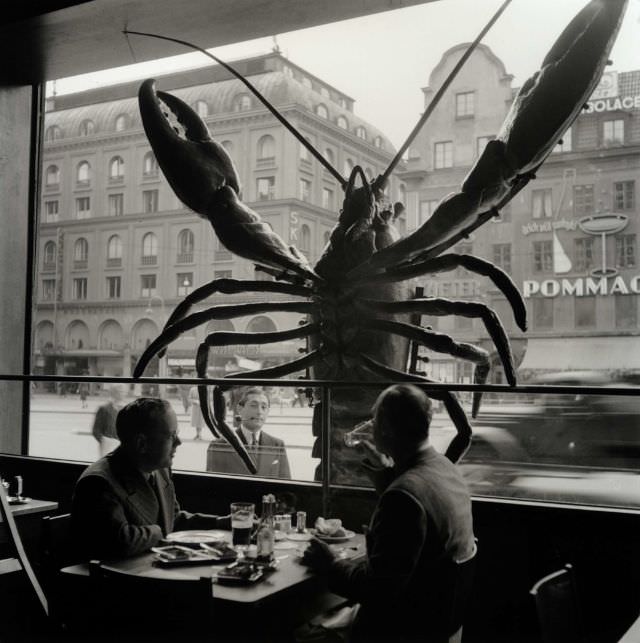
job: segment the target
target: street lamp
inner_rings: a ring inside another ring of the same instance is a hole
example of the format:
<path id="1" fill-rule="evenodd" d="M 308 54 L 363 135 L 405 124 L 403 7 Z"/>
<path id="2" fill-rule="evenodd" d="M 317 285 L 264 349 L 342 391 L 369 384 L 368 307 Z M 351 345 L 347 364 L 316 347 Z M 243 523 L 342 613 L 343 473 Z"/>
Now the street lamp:
<path id="1" fill-rule="evenodd" d="M 150 295 L 148 302 L 148 306 L 145 312 L 148 315 L 153 315 L 154 312 L 152 306 L 152 302 L 157 299 L 160 303 L 161 309 L 161 327 L 164 327 L 166 320 L 166 311 L 164 298 L 159 295 Z M 159 365 L 158 374 L 160 378 L 165 378 L 168 374 L 168 356 L 166 352 L 162 358 L 159 358 Z M 162 383 L 159 386 L 159 396 L 162 398 L 166 398 L 166 384 Z"/>

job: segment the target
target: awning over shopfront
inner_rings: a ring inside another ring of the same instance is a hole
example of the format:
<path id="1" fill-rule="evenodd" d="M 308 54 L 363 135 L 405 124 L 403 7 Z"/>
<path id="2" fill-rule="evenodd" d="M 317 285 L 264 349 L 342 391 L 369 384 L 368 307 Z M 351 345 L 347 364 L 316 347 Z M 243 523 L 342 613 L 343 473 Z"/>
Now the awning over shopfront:
<path id="1" fill-rule="evenodd" d="M 640 369 L 640 337 L 619 337 L 542 338 L 529 339 L 524 358 L 518 370 L 611 370 Z"/>

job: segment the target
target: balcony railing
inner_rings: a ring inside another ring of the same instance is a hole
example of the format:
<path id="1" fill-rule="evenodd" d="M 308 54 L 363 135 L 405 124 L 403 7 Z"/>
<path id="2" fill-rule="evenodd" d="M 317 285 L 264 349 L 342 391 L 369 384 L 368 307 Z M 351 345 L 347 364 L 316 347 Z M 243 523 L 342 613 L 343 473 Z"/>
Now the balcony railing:
<path id="1" fill-rule="evenodd" d="M 88 261 L 86 260 L 74 260 L 73 265 L 74 269 L 87 269 L 88 265 Z"/>
<path id="2" fill-rule="evenodd" d="M 56 267 L 56 265 L 55 260 L 53 261 L 47 261 L 43 262 L 43 272 L 51 272 L 55 271 Z"/>
<path id="3" fill-rule="evenodd" d="M 142 265 L 156 265 L 158 261 L 157 255 L 146 255 L 148 256 L 142 255 L 141 260 Z"/>
<path id="4" fill-rule="evenodd" d="M 194 255 L 193 252 L 186 252 L 182 253 L 177 254 L 177 263 L 193 263 L 194 259 Z"/>
<path id="5" fill-rule="evenodd" d="M 122 258 L 117 257 L 119 258 L 108 258 L 107 261 L 107 267 L 110 268 L 121 267 L 122 265 Z"/>
<path id="6" fill-rule="evenodd" d="M 219 261 L 225 260 L 229 260 L 233 259 L 233 257 L 232 253 L 226 250 L 221 249 L 219 250 L 215 250 L 214 253 L 214 260 Z"/>

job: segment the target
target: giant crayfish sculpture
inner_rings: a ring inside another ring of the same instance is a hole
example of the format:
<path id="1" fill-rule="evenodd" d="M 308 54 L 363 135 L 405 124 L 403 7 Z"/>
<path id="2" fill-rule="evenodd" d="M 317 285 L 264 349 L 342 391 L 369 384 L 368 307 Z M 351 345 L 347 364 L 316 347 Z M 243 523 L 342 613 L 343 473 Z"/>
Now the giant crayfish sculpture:
<path id="1" fill-rule="evenodd" d="M 212 332 L 198 348 L 196 363 L 198 377 L 206 378 L 209 347 L 242 343 L 257 344 L 307 338 L 308 353 L 287 363 L 235 376 L 271 379 L 309 369 L 316 378 L 355 381 L 402 380 L 432 381 L 406 371 L 410 342 L 475 363 L 474 382 L 486 383 L 490 361 L 486 350 L 409 322 L 411 315 L 460 315 L 482 319 L 499 353 L 509 384 L 517 383 L 508 338 L 497 315 L 483 303 L 435 298 L 412 298 L 411 279 L 460 267 L 490 278 L 510 301 L 517 326 L 526 329 L 526 312 L 523 299 L 509 276 L 490 262 L 470 255 L 442 254 L 450 247 L 491 218 L 528 183 L 580 111 L 598 83 L 622 20 L 627 0 L 591 0 L 566 27 L 545 58 L 539 71 L 526 81 L 515 98 L 499 135 L 488 144 L 457 193 L 444 197 L 427 223 L 401 240 L 393 222 L 404 206 L 390 203 L 384 194 L 388 178 L 419 126 L 384 173 L 370 182 L 358 166 L 344 179 L 298 132 L 292 132 L 337 179 L 344 190 L 343 205 L 327 246 L 313 268 L 296 248 L 287 244 L 240 199 L 240 182 L 232 161 L 224 148 L 212 139 L 206 125 L 190 107 L 174 96 L 154 89 L 155 80 L 144 81 L 138 96 L 145 131 L 164 175 L 181 201 L 211 223 L 222 245 L 276 277 L 276 281 L 216 279 L 192 292 L 174 310 L 160 336 L 149 346 L 138 362 L 133 376 L 140 377 L 152 356 L 162 353 L 181 334 L 211 320 L 275 311 L 305 314 L 307 322 L 288 330 L 258 333 Z M 219 387 L 209 397 L 207 385 L 198 386 L 205 421 L 215 436 L 226 438 L 253 473 L 255 465 L 233 430 L 226 424 L 224 398 Z M 458 431 L 446 454 L 456 462 L 470 444 L 471 428 L 462 408 L 453 392 L 439 389 L 431 395 L 442 399 Z M 292 296 L 291 300 L 214 306 L 189 315 L 190 307 L 215 293 L 274 292 Z M 333 394 L 333 424 L 348 426 L 356 415 L 366 413 L 371 402 L 364 393 L 355 399 L 352 391 Z M 250 83 L 222 62 L 218 61 L 244 82 L 289 129 L 293 129 Z M 480 393 L 474 393 L 472 416 L 479 410 Z"/>

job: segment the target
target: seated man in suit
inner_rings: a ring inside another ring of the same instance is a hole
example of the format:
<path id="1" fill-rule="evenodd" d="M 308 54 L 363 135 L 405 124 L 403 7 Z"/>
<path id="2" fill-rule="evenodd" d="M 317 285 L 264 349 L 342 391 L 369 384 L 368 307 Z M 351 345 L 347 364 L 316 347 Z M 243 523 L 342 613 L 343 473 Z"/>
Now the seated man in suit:
<path id="1" fill-rule="evenodd" d="M 247 450 L 257 464 L 257 476 L 270 477 L 291 478 L 290 469 L 284 442 L 280 439 L 267 434 L 262 428 L 266 421 L 270 410 L 270 400 L 261 387 L 247 387 L 241 392 L 234 414 L 237 425 L 236 432 L 242 442 L 247 446 Z M 232 448 L 223 440 L 213 440 L 209 446 L 207 456 L 207 470 L 225 473 L 248 474 L 245 466 Z"/>
<path id="2" fill-rule="evenodd" d="M 108 559 L 135 555 L 159 544 L 163 537 L 174 530 L 230 528 L 230 518 L 204 514 L 193 514 L 180 510 L 170 472 L 175 451 L 181 443 L 177 433 L 177 421 L 175 413 L 167 401 L 153 398 L 139 398 L 120 409 L 116 421 L 116 431 L 121 444 L 118 448 L 88 467 L 77 482 L 73 496 L 71 526 L 74 540 L 83 558 Z"/>
<path id="3" fill-rule="evenodd" d="M 374 405 L 373 432 L 374 444 L 366 441 L 362 443 L 368 457 L 364 464 L 369 468 L 380 496 L 368 530 L 366 556 L 355 560 L 339 559 L 326 543 L 314 538 L 305 554 L 305 561 L 312 567 L 327 574 L 330 590 L 360 604 L 353 621 L 350 640 L 366 642 L 390 642 L 428 641 L 432 643 L 445 643 L 459 630 L 472 567 L 460 565 L 473 559 L 476 549 L 473 531 L 470 495 L 458 468 L 429 445 L 429 427 L 432 415 L 430 398 L 414 385 L 402 384 L 385 389 Z"/>

